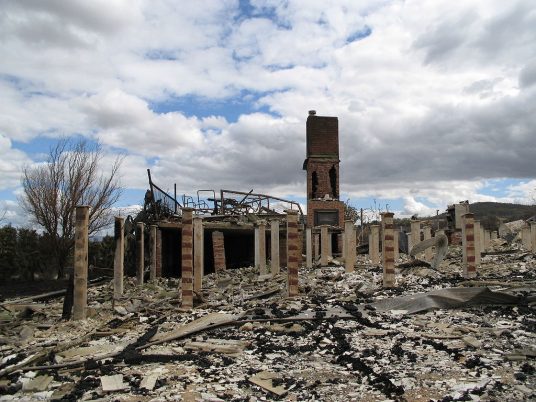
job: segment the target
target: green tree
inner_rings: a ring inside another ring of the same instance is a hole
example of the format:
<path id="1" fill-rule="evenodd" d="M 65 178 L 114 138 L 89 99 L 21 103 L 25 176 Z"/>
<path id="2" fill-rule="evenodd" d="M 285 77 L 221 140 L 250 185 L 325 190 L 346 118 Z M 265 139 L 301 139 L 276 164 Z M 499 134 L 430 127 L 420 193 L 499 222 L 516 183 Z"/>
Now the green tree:
<path id="1" fill-rule="evenodd" d="M 17 240 L 17 230 L 9 225 L 0 229 L 0 279 L 4 281 L 10 279 L 17 274 L 16 258 Z"/>

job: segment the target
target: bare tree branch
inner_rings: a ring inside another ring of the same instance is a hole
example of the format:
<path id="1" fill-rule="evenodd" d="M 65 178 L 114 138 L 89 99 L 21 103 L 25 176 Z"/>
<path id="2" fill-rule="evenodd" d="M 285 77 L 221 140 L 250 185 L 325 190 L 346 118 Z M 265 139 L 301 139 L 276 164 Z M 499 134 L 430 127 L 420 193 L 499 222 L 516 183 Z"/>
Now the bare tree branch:
<path id="1" fill-rule="evenodd" d="M 110 212 L 111 208 L 121 195 L 122 191 L 119 182 L 118 172 L 124 156 L 118 156 L 109 171 L 105 173 L 99 173 L 104 154 L 99 144 L 91 145 L 85 140 L 80 140 L 76 142 L 66 139 L 61 139 L 50 151 L 46 162 L 36 166 L 28 166 L 23 169 L 22 182 L 24 194 L 20 199 L 21 205 L 37 224 L 43 227 L 50 240 L 52 249 L 57 259 L 59 276 L 63 275 L 63 271 L 74 244 L 74 213 L 76 205 L 87 205 L 91 206 L 89 220 L 89 234 L 94 234 L 111 224 L 113 217 Z"/>

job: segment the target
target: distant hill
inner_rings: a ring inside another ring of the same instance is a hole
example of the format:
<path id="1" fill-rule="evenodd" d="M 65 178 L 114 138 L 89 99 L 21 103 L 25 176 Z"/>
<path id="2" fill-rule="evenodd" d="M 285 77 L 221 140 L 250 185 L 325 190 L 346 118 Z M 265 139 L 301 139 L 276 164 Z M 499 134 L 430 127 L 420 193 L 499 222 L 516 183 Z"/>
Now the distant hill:
<path id="1" fill-rule="evenodd" d="M 499 218 L 504 218 L 506 222 L 521 219 L 527 219 L 536 214 L 536 205 L 527 205 L 506 203 L 488 202 L 478 202 L 470 205 L 470 211 L 476 215 L 477 219 L 488 216 L 493 215 Z"/>
<path id="2" fill-rule="evenodd" d="M 489 230 L 497 230 L 500 224 L 500 219 L 504 219 L 504 222 L 508 222 L 522 219 L 525 220 L 535 215 L 536 215 L 536 205 L 527 205 L 507 203 L 489 202 L 478 202 L 470 204 L 470 212 L 475 214 L 475 219 L 480 221 L 485 228 Z M 446 212 L 438 216 L 439 219 L 444 219 L 446 216 Z M 433 221 L 437 217 L 430 217 L 421 219 L 429 219 Z"/>

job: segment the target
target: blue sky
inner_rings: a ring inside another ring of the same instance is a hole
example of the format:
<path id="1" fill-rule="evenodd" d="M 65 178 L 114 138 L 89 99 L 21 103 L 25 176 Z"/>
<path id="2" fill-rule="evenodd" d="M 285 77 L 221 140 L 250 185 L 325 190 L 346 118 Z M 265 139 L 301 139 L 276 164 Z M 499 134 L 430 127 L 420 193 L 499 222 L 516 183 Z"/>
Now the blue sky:
<path id="1" fill-rule="evenodd" d="M 61 137 L 79 136 L 101 143 L 106 152 L 104 172 L 118 153 L 126 154 L 121 173 L 125 193 L 116 207 L 127 210 L 142 202 L 147 183 L 147 167 L 160 187 L 193 194 L 197 188 L 223 188 L 268 193 L 305 202 L 305 173 L 300 169 L 305 155 L 305 121 L 309 110 L 339 118 L 341 165 L 341 199 L 359 208 L 369 208 L 376 203 L 402 216 L 433 214 L 460 200 L 534 203 L 536 182 L 536 47 L 536 15 L 533 1 L 472 0 L 464 2 L 438 1 L 334 0 L 329 7 L 321 0 L 299 1 L 239 0 L 179 2 L 110 0 L 34 1 L 4 1 L 0 22 L 2 64 L 0 68 L 0 210 L 5 212 L 4 222 L 22 226 L 30 224 L 18 202 L 21 167 L 41 162 L 49 148 Z"/>

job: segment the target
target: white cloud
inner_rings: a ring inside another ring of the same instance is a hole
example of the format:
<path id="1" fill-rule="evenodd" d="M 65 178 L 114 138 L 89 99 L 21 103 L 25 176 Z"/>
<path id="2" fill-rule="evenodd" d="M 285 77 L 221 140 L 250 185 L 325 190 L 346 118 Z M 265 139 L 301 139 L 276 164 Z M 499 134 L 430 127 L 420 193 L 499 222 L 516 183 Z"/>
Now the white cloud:
<path id="1" fill-rule="evenodd" d="M 117 148 L 129 152 L 122 169 L 125 186 L 138 189 L 146 188 L 146 167 L 151 167 L 156 181 L 167 187 L 177 183 L 182 193 L 199 187 L 249 189 L 281 195 L 303 194 L 305 186 L 301 163 L 305 155 L 305 121 L 308 109 L 339 117 L 341 149 L 341 191 L 357 196 L 386 196 L 405 199 L 407 212 L 431 209 L 461 200 L 527 200 L 525 184 L 530 183 L 536 169 L 534 61 L 536 57 L 536 15 L 531 1 L 474 0 L 465 2 L 440 1 L 333 1 L 328 8 L 324 1 L 292 2 L 260 0 L 250 1 L 251 15 L 241 14 L 238 1 L 200 1 L 185 3 L 162 1 L 35 1 L 6 1 L 0 19 L 2 62 L 0 66 L 0 133 L 6 141 L 30 141 L 35 137 L 79 133 L 101 140 L 113 154 Z M 251 97 L 252 107 L 235 121 L 223 113 L 195 113 L 214 101 L 231 104 Z M 14 172 L 26 157 L 4 141 L 2 177 L 4 188 L 15 185 Z M 526 183 L 512 188 L 504 198 L 480 194 L 487 180 L 497 178 L 528 178 Z M 154 105 L 181 100 L 186 109 L 157 114 Z M 192 97 L 198 105 L 189 109 Z"/>

